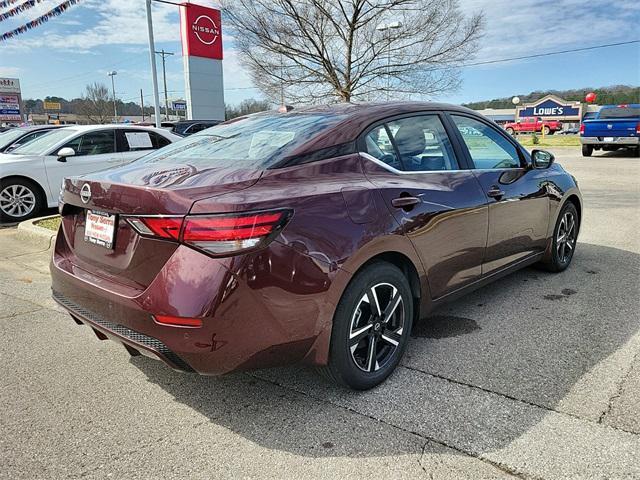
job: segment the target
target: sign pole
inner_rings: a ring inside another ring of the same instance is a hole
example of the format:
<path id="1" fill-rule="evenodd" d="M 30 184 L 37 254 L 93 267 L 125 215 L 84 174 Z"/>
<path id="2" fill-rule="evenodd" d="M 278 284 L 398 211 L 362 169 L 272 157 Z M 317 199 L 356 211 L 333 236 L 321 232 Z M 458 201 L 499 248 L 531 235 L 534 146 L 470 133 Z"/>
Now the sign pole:
<path id="1" fill-rule="evenodd" d="M 156 127 L 159 128 L 161 127 L 160 107 L 157 74 L 156 67 L 155 51 L 152 20 L 151 7 L 151 0 L 146 0 L 146 13 L 148 28 L 148 36 L 150 57 L 152 73 L 152 78 L 154 98 L 155 122 Z"/>
<path id="2" fill-rule="evenodd" d="M 142 121 L 143 123 L 145 119 L 144 102 L 143 91 L 144 90 L 140 89 L 141 111 L 142 109 Z"/>

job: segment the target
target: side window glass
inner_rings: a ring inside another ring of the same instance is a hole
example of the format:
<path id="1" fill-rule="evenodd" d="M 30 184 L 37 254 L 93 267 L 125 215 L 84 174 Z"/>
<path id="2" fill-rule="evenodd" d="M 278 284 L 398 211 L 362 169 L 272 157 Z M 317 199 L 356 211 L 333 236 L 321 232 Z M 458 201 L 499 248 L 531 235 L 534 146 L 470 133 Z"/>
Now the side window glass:
<path id="1" fill-rule="evenodd" d="M 72 140 L 65 145 L 65 147 L 73 148 L 76 153 L 76 156 L 93 155 L 113 153 L 115 152 L 115 141 L 114 130 L 106 131 L 93 132 L 82 135 Z"/>
<path id="2" fill-rule="evenodd" d="M 366 153 L 377 159 L 398 170 L 402 170 L 402 166 L 398 159 L 394 148 L 388 136 L 387 131 L 384 125 L 380 125 L 369 132 L 365 138 Z"/>
<path id="3" fill-rule="evenodd" d="M 124 139 L 122 149 L 123 152 L 132 151 L 149 150 L 157 148 L 154 144 L 151 136 L 154 132 L 149 132 L 138 130 L 124 130 Z"/>
<path id="4" fill-rule="evenodd" d="M 47 130 L 43 130 L 41 131 L 37 131 L 23 137 L 22 137 L 16 145 L 22 145 L 31 141 L 39 137 L 44 134 L 50 132 Z"/>
<path id="5" fill-rule="evenodd" d="M 149 132 L 153 145 L 153 148 L 156 149 L 161 148 L 172 143 L 167 138 L 155 132 Z"/>
<path id="6" fill-rule="evenodd" d="M 442 123 L 437 115 L 422 115 L 413 117 L 403 118 L 389 123 L 388 125 L 399 153 L 401 162 L 405 171 L 441 171 L 458 169 L 458 165 L 449 139 Z"/>
<path id="7" fill-rule="evenodd" d="M 482 122 L 468 117 L 453 115 L 451 116 L 467 147 L 475 168 L 481 169 L 521 168 L 520 159 L 516 147 L 504 136 L 499 132 Z"/>

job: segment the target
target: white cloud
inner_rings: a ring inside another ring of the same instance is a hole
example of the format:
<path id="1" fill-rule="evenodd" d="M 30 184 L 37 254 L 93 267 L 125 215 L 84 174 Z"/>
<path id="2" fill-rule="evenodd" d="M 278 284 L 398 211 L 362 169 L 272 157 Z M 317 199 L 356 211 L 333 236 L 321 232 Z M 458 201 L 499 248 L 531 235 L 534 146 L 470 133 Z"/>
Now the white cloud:
<path id="1" fill-rule="evenodd" d="M 462 0 L 460 4 L 463 11 L 468 14 L 482 10 L 485 15 L 486 26 L 485 33 L 477 53 L 475 60 L 479 61 L 499 59 L 621 41 L 638 39 L 640 18 L 640 3 L 635 0 L 619 0 L 613 8 L 610 0 L 592 0 L 586 3 L 582 0 L 551 0 L 518 2 L 507 0 Z"/>

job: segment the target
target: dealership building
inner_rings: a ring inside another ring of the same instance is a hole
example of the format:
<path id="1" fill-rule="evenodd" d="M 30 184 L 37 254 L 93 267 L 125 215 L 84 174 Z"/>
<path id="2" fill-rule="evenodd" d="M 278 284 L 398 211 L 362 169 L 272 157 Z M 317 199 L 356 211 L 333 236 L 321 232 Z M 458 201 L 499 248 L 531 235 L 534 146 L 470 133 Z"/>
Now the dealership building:
<path id="1" fill-rule="evenodd" d="M 547 95 L 534 102 L 515 106 L 514 108 L 500 109 L 487 109 L 477 110 L 477 112 L 493 120 L 497 123 L 502 124 L 513 122 L 526 117 L 540 117 L 544 120 L 553 120 L 560 121 L 567 128 L 577 126 L 584 118 L 592 115 L 599 110 L 600 106 L 591 104 L 583 104 L 579 102 L 567 101 L 554 95 Z"/>

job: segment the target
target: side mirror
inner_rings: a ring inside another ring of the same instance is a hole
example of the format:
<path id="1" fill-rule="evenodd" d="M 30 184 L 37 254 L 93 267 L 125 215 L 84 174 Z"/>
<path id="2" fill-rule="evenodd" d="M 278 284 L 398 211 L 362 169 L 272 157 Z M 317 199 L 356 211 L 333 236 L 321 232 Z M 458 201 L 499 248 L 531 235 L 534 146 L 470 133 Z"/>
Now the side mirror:
<path id="1" fill-rule="evenodd" d="M 551 166 L 555 159 L 554 155 L 550 152 L 544 150 L 540 150 L 534 149 L 531 154 L 532 164 L 533 169 L 545 169 Z"/>
<path id="2" fill-rule="evenodd" d="M 61 162 L 66 162 L 66 158 L 68 157 L 75 156 L 76 153 L 74 149 L 69 147 L 64 147 L 57 152 L 58 159 L 57 160 Z"/>

